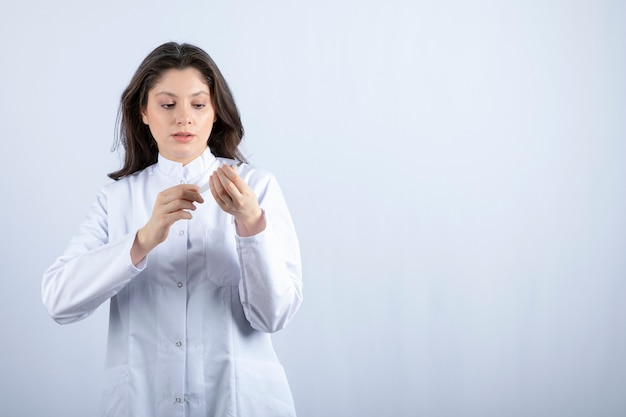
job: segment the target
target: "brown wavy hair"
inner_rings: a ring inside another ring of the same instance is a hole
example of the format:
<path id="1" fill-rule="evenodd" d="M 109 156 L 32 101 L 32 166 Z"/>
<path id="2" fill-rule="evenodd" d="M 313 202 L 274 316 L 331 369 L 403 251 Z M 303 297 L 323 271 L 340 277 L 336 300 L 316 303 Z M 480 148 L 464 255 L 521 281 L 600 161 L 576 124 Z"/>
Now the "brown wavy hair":
<path id="1" fill-rule="evenodd" d="M 169 42 L 154 49 L 142 62 L 122 95 L 116 123 L 117 134 L 112 150 L 118 149 L 120 145 L 124 148 L 124 166 L 119 170 L 107 175 L 116 180 L 144 169 L 157 162 L 158 150 L 148 126 L 143 123 L 141 111 L 147 105 L 148 93 L 165 71 L 172 69 L 185 69 L 191 67 L 195 68 L 203 75 L 209 88 L 212 102 L 217 117 L 207 143 L 214 156 L 246 161 L 238 147 L 244 135 L 244 130 L 241 122 L 240 115 L 229 87 L 216 64 L 204 50 L 192 44 Z"/>

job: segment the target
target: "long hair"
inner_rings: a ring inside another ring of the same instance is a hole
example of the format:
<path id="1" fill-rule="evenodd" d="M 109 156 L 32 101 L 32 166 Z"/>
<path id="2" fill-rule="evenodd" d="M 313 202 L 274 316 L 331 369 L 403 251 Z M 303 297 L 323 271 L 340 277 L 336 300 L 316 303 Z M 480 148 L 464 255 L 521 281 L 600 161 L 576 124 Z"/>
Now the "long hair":
<path id="1" fill-rule="evenodd" d="M 116 122 L 117 133 L 113 149 L 118 149 L 120 145 L 125 149 L 124 164 L 120 170 L 107 174 L 111 178 L 116 180 L 141 170 L 157 162 L 158 150 L 148 126 L 143 123 L 141 112 L 147 104 L 148 94 L 164 72 L 171 69 L 195 68 L 201 73 L 209 87 L 212 103 L 217 117 L 207 143 L 214 156 L 246 161 L 238 148 L 244 134 L 239 112 L 227 83 L 212 58 L 203 50 L 193 45 L 168 42 L 154 49 L 142 62 L 122 95 Z"/>

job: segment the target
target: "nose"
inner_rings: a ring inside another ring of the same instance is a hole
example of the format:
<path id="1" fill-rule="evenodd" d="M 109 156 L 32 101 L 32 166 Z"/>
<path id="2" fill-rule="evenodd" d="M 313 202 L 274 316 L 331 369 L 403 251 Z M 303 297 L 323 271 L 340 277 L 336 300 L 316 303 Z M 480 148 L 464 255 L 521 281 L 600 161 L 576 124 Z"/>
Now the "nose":
<path id="1" fill-rule="evenodd" d="M 187 112 L 185 111 L 181 111 L 177 114 L 176 119 L 176 123 L 179 125 L 186 125 L 191 124 L 191 120 Z"/>

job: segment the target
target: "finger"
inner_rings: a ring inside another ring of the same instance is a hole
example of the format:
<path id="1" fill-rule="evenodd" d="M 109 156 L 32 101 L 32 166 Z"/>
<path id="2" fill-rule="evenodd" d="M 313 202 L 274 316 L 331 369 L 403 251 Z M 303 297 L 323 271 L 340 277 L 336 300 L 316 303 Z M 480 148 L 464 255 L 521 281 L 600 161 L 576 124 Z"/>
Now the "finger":
<path id="1" fill-rule="evenodd" d="M 168 202 L 174 200 L 179 199 L 198 202 L 199 203 L 203 203 L 204 201 L 203 197 L 200 195 L 198 186 L 194 184 L 180 184 L 165 190 L 161 193 L 163 200 Z"/>
<path id="2" fill-rule="evenodd" d="M 167 214 L 166 217 L 167 218 L 171 221 L 170 226 L 176 221 L 178 220 L 185 219 L 190 219 L 194 216 L 189 211 L 185 210 L 178 210 Z"/>
<path id="3" fill-rule="evenodd" d="M 172 199 L 165 197 L 157 199 L 154 208 L 154 210 L 160 213 L 169 213 L 175 211 L 184 209 L 188 209 L 195 210 L 195 201 L 182 198 L 176 198 Z"/>
<path id="4" fill-rule="evenodd" d="M 182 192 L 181 193 L 179 198 L 200 203 L 204 202 L 203 198 L 199 192 L 200 187 L 194 184 L 182 184 L 178 186 L 177 192 L 178 191 Z"/>
<path id="5" fill-rule="evenodd" d="M 236 177 L 232 179 L 229 177 L 228 172 L 230 169 L 226 167 L 222 167 L 217 170 L 217 176 L 222 186 L 225 191 L 231 198 L 231 199 L 236 200 L 240 199 L 242 194 L 240 189 L 237 187 L 233 181 Z"/>
<path id="6" fill-rule="evenodd" d="M 169 229 L 172 225 L 175 222 L 182 219 L 186 219 L 188 220 L 192 218 L 192 214 L 190 212 L 182 210 L 171 212 L 161 214 L 155 213 L 145 227 L 152 229 L 152 234 L 163 237 L 157 240 L 161 241 L 167 236 Z"/>
<path id="7" fill-rule="evenodd" d="M 220 206 L 222 206 L 230 204 L 232 200 L 230 196 L 226 191 L 224 187 L 217 174 L 213 174 L 210 179 L 211 191 L 214 198 Z"/>
<path id="8" fill-rule="evenodd" d="M 182 198 L 188 201 L 194 201 L 199 203 L 203 203 L 204 199 L 198 191 L 189 190 L 185 190 Z M 197 185 L 196 188 L 198 188 Z"/>
<path id="9" fill-rule="evenodd" d="M 183 210 L 196 210 L 196 206 L 194 202 L 186 200 L 176 200 L 168 204 L 168 207 L 171 209 L 168 211 L 173 212 Z"/>
<path id="10" fill-rule="evenodd" d="M 215 184 L 215 180 L 212 176 L 209 181 L 210 191 L 214 199 L 221 208 L 223 209 L 223 202 L 221 197 L 220 196 Z"/>
<path id="11" fill-rule="evenodd" d="M 173 224 L 179 220 L 191 220 L 192 216 L 188 211 L 180 210 L 172 213 L 168 213 L 162 216 L 157 220 L 155 224 L 158 228 L 162 230 L 159 234 L 165 237 L 168 233 L 170 228 Z"/>
<path id="12" fill-rule="evenodd" d="M 155 215 L 164 218 L 174 213 L 194 211 L 197 209 L 193 203 L 182 200 L 178 200 L 155 208 Z"/>
<path id="13" fill-rule="evenodd" d="M 199 187 L 198 185 L 192 184 L 188 184 L 184 183 L 182 184 L 178 184 L 174 186 L 168 188 L 162 191 L 162 193 L 169 194 L 167 195 L 174 193 L 174 194 L 182 190 L 198 191 Z"/>
<path id="14" fill-rule="evenodd" d="M 234 165 L 222 165 L 221 170 L 225 177 L 227 177 L 235 186 L 239 192 L 243 193 L 247 185 L 243 179 L 242 179 Z"/>

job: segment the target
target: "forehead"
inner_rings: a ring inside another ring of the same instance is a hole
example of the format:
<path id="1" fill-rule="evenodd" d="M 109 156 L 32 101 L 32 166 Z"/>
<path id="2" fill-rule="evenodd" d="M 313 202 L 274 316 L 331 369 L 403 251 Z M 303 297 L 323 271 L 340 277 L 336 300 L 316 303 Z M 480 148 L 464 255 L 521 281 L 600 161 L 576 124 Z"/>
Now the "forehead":
<path id="1" fill-rule="evenodd" d="M 209 93 L 210 89 L 204 77 L 200 71 L 192 67 L 181 69 L 170 69 L 163 72 L 156 81 L 153 87 L 151 88 L 150 93 L 157 94 L 160 92 L 166 92 L 177 95 L 182 94 L 194 94 L 201 91 Z"/>

